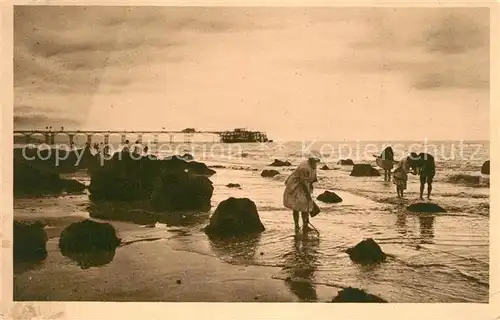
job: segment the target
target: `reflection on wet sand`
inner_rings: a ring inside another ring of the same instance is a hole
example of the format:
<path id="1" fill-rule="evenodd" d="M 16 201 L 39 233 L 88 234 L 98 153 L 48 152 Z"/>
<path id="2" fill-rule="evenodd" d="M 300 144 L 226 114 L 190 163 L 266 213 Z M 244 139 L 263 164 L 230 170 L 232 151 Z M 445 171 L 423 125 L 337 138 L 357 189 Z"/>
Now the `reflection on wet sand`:
<path id="1" fill-rule="evenodd" d="M 434 222 L 435 218 L 436 217 L 427 215 L 422 215 L 418 217 L 420 226 L 420 229 L 421 243 L 430 244 L 434 243 L 433 238 L 434 240 Z"/>
<path id="2" fill-rule="evenodd" d="M 70 253 L 62 254 L 65 256 L 76 262 L 82 269 L 88 269 L 92 267 L 98 267 L 106 265 L 110 263 L 114 258 L 116 250 L 107 250 L 105 251 L 100 251 L 80 253 Z"/>
<path id="3" fill-rule="evenodd" d="M 396 225 L 396 229 L 398 233 L 404 236 L 406 235 L 408 230 L 407 229 L 406 218 L 407 220 L 406 213 L 402 212 L 399 212 L 397 215 Z"/>
<path id="4" fill-rule="evenodd" d="M 111 221 L 116 221 L 131 222 L 140 225 L 151 226 L 157 223 L 165 224 L 168 226 L 174 226 L 178 227 L 183 226 L 194 226 L 206 223 L 209 217 L 209 213 L 199 212 L 171 212 L 167 213 L 147 211 L 140 209 L 129 209 L 140 205 L 136 204 L 132 204 L 122 203 L 115 201 L 108 201 L 110 202 L 94 203 L 88 208 L 91 217 L 93 218 Z"/>
<path id="5" fill-rule="evenodd" d="M 255 258 L 262 234 L 254 234 L 246 236 L 229 238 L 224 238 L 209 236 L 209 243 L 211 248 L 215 255 L 225 261 L 236 263 L 250 264 L 255 263 Z"/>
<path id="6" fill-rule="evenodd" d="M 304 231 L 303 234 L 297 233 L 294 238 L 292 251 L 285 254 L 285 267 L 289 274 L 287 278 L 286 283 L 292 293 L 294 294 L 303 301 L 316 301 L 318 298 L 314 281 L 314 273 L 317 269 L 319 250 L 318 252 L 319 242 L 319 237 L 314 231 Z"/>

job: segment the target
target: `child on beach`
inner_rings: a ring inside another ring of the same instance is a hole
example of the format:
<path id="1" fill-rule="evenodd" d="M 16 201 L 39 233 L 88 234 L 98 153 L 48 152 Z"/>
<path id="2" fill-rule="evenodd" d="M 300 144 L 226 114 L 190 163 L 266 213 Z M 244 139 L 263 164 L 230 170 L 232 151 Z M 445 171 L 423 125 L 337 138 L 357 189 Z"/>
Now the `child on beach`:
<path id="1" fill-rule="evenodd" d="M 396 186 L 397 194 L 398 194 L 398 198 L 402 198 L 404 197 L 403 193 L 405 189 L 406 190 L 407 187 L 408 173 L 416 174 L 415 173 L 414 171 L 410 171 L 411 166 L 410 165 L 410 161 L 409 157 L 407 157 L 402 160 L 401 160 L 396 168 L 393 173 L 393 182 Z"/>

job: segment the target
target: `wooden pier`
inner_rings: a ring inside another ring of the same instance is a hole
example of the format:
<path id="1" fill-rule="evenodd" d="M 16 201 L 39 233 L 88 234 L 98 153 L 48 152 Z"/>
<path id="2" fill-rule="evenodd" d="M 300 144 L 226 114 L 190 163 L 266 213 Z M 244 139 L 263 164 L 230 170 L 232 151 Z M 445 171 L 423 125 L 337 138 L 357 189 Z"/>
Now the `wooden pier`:
<path id="1" fill-rule="evenodd" d="M 139 131 L 121 130 L 112 130 L 108 131 L 102 130 L 66 130 L 62 129 L 58 131 L 46 130 L 14 130 L 14 135 L 20 135 L 24 137 L 24 143 L 28 144 L 41 141 L 32 138 L 35 135 L 42 135 L 44 142 L 49 145 L 55 145 L 55 136 L 67 135 L 70 146 L 74 144 L 76 136 L 84 136 L 87 144 L 91 144 L 93 136 L 99 136 L 104 138 L 104 144 L 109 144 L 110 136 L 115 135 L 120 135 L 122 144 L 126 143 L 128 135 L 136 135 L 138 143 L 142 143 L 144 135 L 152 135 L 154 144 L 159 144 L 159 135 L 169 135 L 169 142 L 173 143 L 174 135 L 182 135 L 184 138 L 183 143 L 189 143 L 194 135 L 205 135 L 210 134 L 218 137 L 220 142 L 224 143 L 239 142 L 243 143 L 248 142 L 264 142 L 268 141 L 265 133 L 257 131 L 247 131 L 243 129 L 236 129 L 232 131 L 198 131 L 193 128 L 188 128 L 180 131 L 158 130 L 143 130 Z"/>

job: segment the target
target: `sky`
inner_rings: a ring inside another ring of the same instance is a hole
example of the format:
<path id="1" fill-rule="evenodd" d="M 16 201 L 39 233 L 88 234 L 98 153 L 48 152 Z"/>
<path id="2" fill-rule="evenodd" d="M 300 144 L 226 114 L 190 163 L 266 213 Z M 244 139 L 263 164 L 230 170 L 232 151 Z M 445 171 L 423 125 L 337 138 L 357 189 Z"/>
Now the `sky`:
<path id="1" fill-rule="evenodd" d="M 360 8 L 128 7 L 16 6 L 14 12 L 14 129 L 52 128 L 119 130 L 181 130 L 188 127 L 200 130 L 227 130 L 240 127 L 267 132 L 270 139 L 311 140 L 485 140 L 489 139 L 490 33 L 489 8 Z"/>

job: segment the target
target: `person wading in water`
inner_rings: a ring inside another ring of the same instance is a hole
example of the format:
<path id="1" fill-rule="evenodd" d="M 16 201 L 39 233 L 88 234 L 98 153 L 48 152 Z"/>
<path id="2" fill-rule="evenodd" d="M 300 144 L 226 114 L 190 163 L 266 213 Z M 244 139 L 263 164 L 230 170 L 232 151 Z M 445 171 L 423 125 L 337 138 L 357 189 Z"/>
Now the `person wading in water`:
<path id="1" fill-rule="evenodd" d="M 381 156 L 373 155 L 375 156 L 377 165 L 383 169 L 384 171 L 384 181 L 391 181 L 391 171 L 394 166 L 397 162 L 394 159 L 394 154 L 393 150 L 391 146 L 387 146 L 383 151 L 380 155 Z"/>
<path id="2" fill-rule="evenodd" d="M 316 170 L 319 159 L 314 157 L 309 157 L 306 161 L 302 162 L 288 178 L 285 182 L 286 185 L 283 197 L 283 202 L 285 207 L 292 210 L 295 227 L 295 231 L 299 231 L 299 212 L 301 213 L 303 225 L 303 230 L 305 231 L 309 230 L 309 213 L 313 211 L 314 207 L 314 202 L 312 198 L 313 183 L 317 182 L 317 177 Z"/>
<path id="3" fill-rule="evenodd" d="M 435 160 L 433 156 L 429 154 L 425 153 L 421 153 L 417 155 L 416 153 L 412 152 L 410 156 L 412 161 L 410 161 L 412 169 L 417 169 L 420 176 L 420 200 L 423 200 L 423 194 L 426 182 L 427 184 L 427 197 L 429 201 L 432 190 L 432 184 L 435 174 L 436 167 L 435 166 Z"/>

